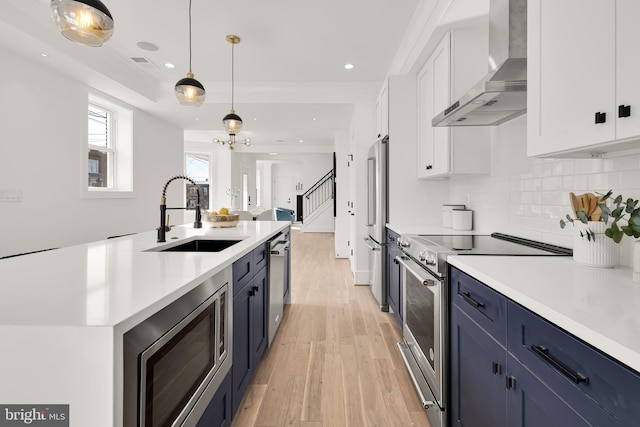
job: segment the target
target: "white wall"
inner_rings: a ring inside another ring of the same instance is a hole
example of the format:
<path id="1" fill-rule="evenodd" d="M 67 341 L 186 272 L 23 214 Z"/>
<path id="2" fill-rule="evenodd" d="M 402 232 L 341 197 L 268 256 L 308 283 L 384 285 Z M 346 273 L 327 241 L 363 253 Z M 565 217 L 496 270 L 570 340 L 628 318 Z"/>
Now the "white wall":
<path id="1" fill-rule="evenodd" d="M 88 88 L 47 67 L 0 48 L 0 56 L 9 67 L 0 67 L 0 129 L 2 136 L 0 144 L 0 189 L 17 189 L 22 192 L 23 202 L 0 203 L 0 256 L 103 239 L 111 235 L 151 230 L 159 226 L 159 204 L 163 186 L 169 177 L 183 171 L 183 144 L 182 130 L 169 125 L 142 111 L 134 110 L 134 198 L 122 199 L 81 199 L 81 188 L 88 180 L 81 174 L 81 162 L 86 162 L 86 140 Z M 169 191 L 168 204 L 184 203 L 182 187 L 177 185 Z M 172 219 L 177 217 L 182 215 L 176 211 Z"/>
<path id="2" fill-rule="evenodd" d="M 371 104 L 357 104 L 354 111 L 350 133 L 350 152 L 355 157 L 351 163 L 352 173 L 352 199 L 354 203 L 354 214 L 352 225 L 351 244 L 354 249 L 354 255 L 352 259 L 352 270 L 354 274 L 354 283 L 359 284 L 368 284 L 368 255 L 369 251 L 364 241 L 368 231 L 366 226 L 367 206 L 367 196 L 366 191 L 367 181 L 367 161 L 368 149 L 375 141 L 375 106 Z"/>
<path id="3" fill-rule="evenodd" d="M 483 176 L 457 177 L 451 179 L 449 202 L 464 202 L 465 195 L 469 194 L 470 206 L 474 211 L 475 229 L 506 232 L 568 247 L 573 247 L 571 225 L 564 230 L 559 227 L 559 220 L 570 212 L 569 192 L 580 194 L 587 192 L 605 193 L 612 188 L 614 193 L 636 198 L 640 198 L 640 155 L 629 155 L 622 157 L 606 159 L 538 159 L 526 157 L 526 115 L 492 129 L 491 173 Z M 631 265 L 631 239 L 624 237 L 620 261 L 625 265 Z"/>

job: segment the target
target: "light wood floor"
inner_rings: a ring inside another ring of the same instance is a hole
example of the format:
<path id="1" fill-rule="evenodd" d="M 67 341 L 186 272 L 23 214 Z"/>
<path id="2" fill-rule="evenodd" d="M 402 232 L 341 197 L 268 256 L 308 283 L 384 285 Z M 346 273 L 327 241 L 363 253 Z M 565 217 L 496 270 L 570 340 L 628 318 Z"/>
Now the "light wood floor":
<path id="1" fill-rule="evenodd" d="M 297 426 L 301 427 L 430 426 L 426 415 L 422 410 L 417 396 L 396 345 L 401 338 L 401 330 L 390 314 L 381 312 L 367 286 L 354 286 L 349 260 L 334 258 L 334 241 L 332 233 L 302 233 L 292 230 L 292 304 L 286 307 L 283 322 L 271 347 L 266 350 L 233 423 L 233 427 L 255 426 L 264 427 Z"/>

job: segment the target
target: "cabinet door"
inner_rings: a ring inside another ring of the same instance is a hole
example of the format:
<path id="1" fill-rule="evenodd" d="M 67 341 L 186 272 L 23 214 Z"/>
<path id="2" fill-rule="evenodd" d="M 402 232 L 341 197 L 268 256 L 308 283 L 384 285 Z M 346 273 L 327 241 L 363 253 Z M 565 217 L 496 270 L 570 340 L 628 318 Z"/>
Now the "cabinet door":
<path id="1" fill-rule="evenodd" d="M 196 425 L 196 427 L 227 427 L 231 426 L 232 415 L 231 414 L 231 400 L 232 396 L 231 391 L 231 373 L 228 373 L 211 400 L 207 408 Z"/>
<path id="2" fill-rule="evenodd" d="M 618 117 L 617 110 L 616 139 L 622 139 L 640 135 L 640 86 L 637 81 L 640 74 L 640 51 L 636 45 L 640 37 L 640 28 L 637 23 L 640 16 L 640 2 L 636 0 L 616 0 L 616 56 L 617 60 L 616 73 L 616 106 L 630 106 L 630 117 Z"/>
<path id="3" fill-rule="evenodd" d="M 443 38 L 427 61 L 425 65 L 418 75 L 419 111 L 418 119 L 419 129 L 419 151 L 418 177 L 428 177 L 445 174 L 450 171 L 450 127 L 432 127 L 431 122 L 433 117 L 449 106 L 450 102 L 451 73 L 450 54 L 450 36 L 448 32 Z"/>
<path id="4" fill-rule="evenodd" d="M 578 411 L 571 407 L 517 361 L 513 356 L 508 355 L 508 376 L 513 379 L 512 385 L 507 391 L 507 426 L 512 427 L 593 427 L 593 425 L 584 420 Z"/>
<path id="5" fill-rule="evenodd" d="M 451 414 L 452 426 L 476 427 L 506 427 L 506 389 L 505 385 L 506 357 L 506 350 L 483 329 L 469 317 L 465 314 L 463 309 L 454 304 L 451 313 Z"/>
<path id="6" fill-rule="evenodd" d="M 267 304 L 268 304 L 267 268 L 264 268 L 257 272 L 250 286 L 252 291 L 251 323 L 250 335 L 251 334 L 251 343 L 252 363 L 253 367 L 257 366 L 266 347 L 268 342 Z"/>
<path id="7" fill-rule="evenodd" d="M 527 107 L 527 150 L 529 156 L 543 155 L 575 149 L 615 139 L 616 104 L 615 97 L 615 3 L 610 1 L 590 0 L 528 0 L 528 84 Z M 596 124 L 596 113 L 606 113 L 606 122 Z"/>
<path id="8" fill-rule="evenodd" d="M 251 282 L 249 285 L 245 286 L 237 291 L 233 301 L 233 341 L 232 388 L 232 414 L 235 414 L 237 410 L 251 379 L 253 371 L 251 355 L 251 314 L 253 298 L 251 295 Z"/>
<path id="9" fill-rule="evenodd" d="M 389 134 L 389 96 L 388 85 L 385 85 L 382 91 L 380 99 L 380 111 L 381 115 L 380 116 L 381 125 L 380 130 L 380 137 L 383 137 Z"/>

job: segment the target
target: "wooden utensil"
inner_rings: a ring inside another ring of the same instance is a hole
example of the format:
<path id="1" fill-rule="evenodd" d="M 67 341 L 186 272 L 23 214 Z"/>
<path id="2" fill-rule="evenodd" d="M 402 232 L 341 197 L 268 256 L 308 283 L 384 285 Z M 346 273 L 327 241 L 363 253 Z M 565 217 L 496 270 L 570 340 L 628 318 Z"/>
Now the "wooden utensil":
<path id="1" fill-rule="evenodd" d="M 598 196 L 594 196 L 595 202 L 595 207 L 592 212 L 591 215 L 591 220 L 594 221 L 601 221 L 602 215 L 602 211 L 599 205 L 600 201 L 600 199 Z"/>
<path id="2" fill-rule="evenodd" d="M 571 207 L 573 211 L 574 215 L 574 218 L 577 219 L 577 211 L 581 210 L 580 202 L 577 197 L 573 192 L 569 192 Z"/>

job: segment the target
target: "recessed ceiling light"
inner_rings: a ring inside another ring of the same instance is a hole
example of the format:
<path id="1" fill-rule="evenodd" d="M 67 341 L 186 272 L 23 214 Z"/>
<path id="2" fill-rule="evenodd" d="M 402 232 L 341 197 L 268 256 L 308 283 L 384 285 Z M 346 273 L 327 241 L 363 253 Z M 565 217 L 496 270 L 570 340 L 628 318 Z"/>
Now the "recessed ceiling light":
<path id="1" fill-rule="evenodd" d="M 313 120 L 314 121 L 316 121 L 318 119 L 314 117 Z"/>
<path id="2" fill-rule="evenodd" d="M 136 47 L 137 46 L 142 49 L 148 51 L 157 51 L 159 48 L 155 44 L 148 42 L 141 41 L 141 42 L 136 43 Z"/>
<path id="3" fill-rule="evenodd" d="M 171 63 L 166 63 L 163 65 L 167 68 L 171 69 L 175 68 L 175 65 Z"/>
<path id="4" fill-rule="evenodd" d="M 200 120 L 199 117 L 196 117 L 195 120 L 198 121 Z"/>
<path id="5" fill-rule="evenodd" d="M 305 142 L 301 139 L 297 142 L 301 143 Z"/>
<path id="6" fill-rule="evenodd" d="M 44 58 L 48 57 L 48 54 L 44 53 L 40 53 L 41 58 L 42 57 L 46 57 Z"/>
<path id="7" fill-rule="evenodd" d="M 344 68 L 348 70 L 350 70 L 354 68 L 354 65 L 349 63 L 345 65 Z"/>
<path id="8" fill-rule="evenodd" d="M 276 156 L 274 155 L 278 155 L 278 153 L 274 152 L 270 152 L 269 155 Z"/>

